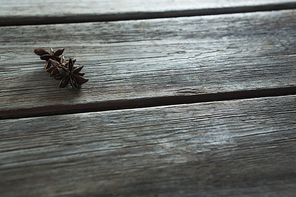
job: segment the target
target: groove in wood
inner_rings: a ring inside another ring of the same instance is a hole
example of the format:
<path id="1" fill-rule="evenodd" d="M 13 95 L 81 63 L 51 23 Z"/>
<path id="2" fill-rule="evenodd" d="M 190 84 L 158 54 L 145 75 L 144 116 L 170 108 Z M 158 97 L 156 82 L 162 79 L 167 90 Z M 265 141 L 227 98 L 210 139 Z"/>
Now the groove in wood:
<path id="1" fill-rule="evenodd" d="M 213 8 L 201 9 L 194 9 L 170 11 L 165 11 L 157 12 L 153 11 L 147 12 L 135 12 L 104 14 L 81 14 L 73 13 L 73 15 L 69 15 L 69 12 L 61 16 L 60 15 L 44 16 L 42 15 L 38 17 L 34 16 L 8 16 L 0 17 L 0 26 L 30 25 L 54 24 L 73 23 L 98 22 L 116 21 L 129 20 L 138 20 L 147 19 L 164 18 L 187 17 L 191 16 L 214 15 L 242 13 L 250 12 L 267 11 L 277 10 L 294 9 L 296 8 L 296 2 L 291 2 L 287 3 L 271 4 L 252 6 L 232 7 Z"/>

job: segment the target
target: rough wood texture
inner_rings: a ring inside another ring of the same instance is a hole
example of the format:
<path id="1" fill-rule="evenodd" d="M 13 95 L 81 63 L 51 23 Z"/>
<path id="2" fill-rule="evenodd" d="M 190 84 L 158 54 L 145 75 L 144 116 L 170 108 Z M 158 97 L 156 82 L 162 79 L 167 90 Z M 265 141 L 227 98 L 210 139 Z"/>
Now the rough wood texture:
<path id="1" fill-rule="evenodd" d="M 208 15 L 245 12 L 264 11 L 287 9 L 296 9 L 296 1 L 294 0 L 287 1 L 275 0 L 249 0 L 245 1 L 239 0 L 212 0 L 208 1 L 192 0 L 164 0 L 160 1 L 154 0 L 111 0 L 97 1 L 91 0 L 77 1 L 57 1 L 59 0 L 44 1 L 38 0 L 33 2 L 30 0 L 21 1 L 17 0 L 8 1 L 6 0 L 1 2 L 0 13 L 0 25 L 21 25 L 44 24 L 83 22 L 109 21 L 128 20 L 141 19 L 162 18 L 186 16 Z"/>
<path id="2" fill-rule="evenodd" d="M 50 106 L 58 105 L 60 110 L 67 106 L 102 103 L 106 101 L 113 101 L 117 102 L 142 98 L 154 98 L 174 96 L 202 95 L 228 92 L 293 87 L 295 92 L 296 60 L 295 52 L 296 18 L 295 10 L 271 12 L 185 18 L 101 23 L 72 24 L 37 26 L 0 27 L 0 41 L 1 59 L 0 66 L 1 78 L 0 107 L 2 118 L 7 115 L 2 111 L 43 107 L 50 112 Z M 48 76 L 44 69 L 44 63 L 33 52 L 34 48 L 66 47 L 65 54 L 67 58 L 72 57 L 77 59 L 76 65 L 84 65 L 84 71 L 89 81 L 80 91 L 74 91 L 69 87 L 61 90 L 57 87 L 59 82 Z"/>
<path id="3" fill-rule="evenodd" d="M 296 64 L 295 25 L 296 11 L 287 11 L 171 19 L 96 23 L 28 26 L 24 27 L 0 27 L 0 118 L 22 117 L 69 113 L 73 114 L 17 119 L 0 120 L 0 196 L 11 197 L 24 196 L 209 196 L 293 196 L 296 191 L 296 152 L 295 95 L 190 104 L 190 102 L 255 97 L 296 93 Z M 263 0 L 253 1 L 211 1 L 203 2 L 187 0 L 141 1 L 134 0 L 112 1 L 33 1 L 1 1 L 0 14 L 0 25 L 76 22 L 152 18 L 242 12 L 263 10 L 290 9 L 296 6 L 296 1 Z M 44 62 L 33 54 L 33 48 L 66 47 L 65 56 L 78 59 L 76 65 L 83 65 L 89 82 L 79 91 L 57 88 L 58 82 L 47 76 L 43 69 Z M 143 107 L 178 103 L 188 104 L 147 108 Z M 96 110 L 110 110 L 105 112 L 77 113 Z M 130 107 L 142 107 L 138 109 L 121 109 Z"/>
<path id="4" fill-rule="evenodd" d="M 246 6 L 261 5 L 281 3 L 296 2 L 295 0 L 243 0 L 210 0 L 206 1 L 198 0 L 160 0 L 162 1 L 154 0 L 85 0 L 81 1 L 77 0 L 66 1 L 52 0 L 42 1 L 44 0 L 1 0 L 0 15 L 5 17 L 14 16 L 59 16 L 66 15 L 89 14 L 112 14 L 135 12 L 151 12 L 179 10 L 201 9 L 233 7 L 240 6 Z"/>
<path id="5" fill-rule="evenodd" d="M 0 120 L 0 194 L 7 197 L 14 196 L 167 196 L 237 196 L 241 195 L 262 196 L 293 196 L 296 191 L 296 149 L 295 145 L 296 135 L 296 126 L 295 122 L 296 110 L 295 104 L 296 96 L 279 97 L 206 103 L 165 107 L 122 110 L 102 112 L 11 120 Z"/>

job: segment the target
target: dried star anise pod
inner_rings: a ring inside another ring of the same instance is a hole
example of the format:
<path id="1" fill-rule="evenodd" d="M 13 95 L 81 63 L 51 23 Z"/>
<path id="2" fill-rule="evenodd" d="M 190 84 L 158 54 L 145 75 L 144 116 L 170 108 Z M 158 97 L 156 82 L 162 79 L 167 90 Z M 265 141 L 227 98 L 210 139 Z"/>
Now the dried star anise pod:
<path id="1" fill-rule="evenodd" d="M 59 75 L 58 66 L 61 66 L 67 68 L 67 66 L 69 62 L 66 62 L 64 57 L 62 54 L 60 61 L 61 62 L 58 62 L 54 60 L 50 59 L 49 62 L 49 64 L 52 66 L 45 70 L 51 74 L 49 76 L 53 77 L 57 75 L 58 73 Z M 76 62 L 76 59 L 74 59 L 72 60 L 73 64 Z"/>
<path id="2" fill-rule="evenodd" d="M 89 80 L 82 77 L 85 73 L 80 73 L 81 69 L 82 71 L 83 66 L 79 67 L 74 67 L 74 65 L 75 61 L 74 61 L 70 58 L 66 68 L 63 66 L 58 65 L 57 67 L 59 74 L 55 75 L 56 80 L 57 79 L 61 79 L 61 81 L 59 85 L 60 88 L 64 88 L 70 81 L 70 85 L 76 90 L 78 89 L 80 85 L 87 82 Z"/>
<path id="3" fill-rule="evenodd" d="M 45 60 L 46 60 L 45 70 L 49 69 L 51 66 L 50 62 L 49 60 L 51 59 L 59 62 L 61 61 L 61 57 L 60 56 L 64 51 L 64 49 L 62 48 L 55 51 L 51 48 L 50 47 L 50 52 L 49 52 L 45 50 L 40 48 L 41 49 L 36 49 L 35 48 L 34 53 L 40 56 L 40 59 Z"/>
<path id="4" fill-rule="evenodd" d="M 49 59 L 49 63 L 47 64 L 52 65 L 47 69 L 45 70 L 51 74 L 49 76 L 53 77 L 59 73 L 58 70 L 58 66 L 62 66 L 66 67 L 66 62 L 64 58 L 64 56 L 61 56 L 60 62 L 54 61 L 56 60 Z"/>

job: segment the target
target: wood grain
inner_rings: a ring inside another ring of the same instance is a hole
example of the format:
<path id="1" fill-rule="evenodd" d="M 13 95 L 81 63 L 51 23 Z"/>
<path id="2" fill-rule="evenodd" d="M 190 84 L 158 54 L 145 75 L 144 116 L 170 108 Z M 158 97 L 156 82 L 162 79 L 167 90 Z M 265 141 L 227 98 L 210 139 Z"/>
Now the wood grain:
<path id="1" fill-rule="evenodd" d="M 203 95 L 241 91 L 248 91 L 277 88 L 292 88 L 295 93 L 296 59 L 295 53 L 296 17 L 295 11 L 279 11 L 271 12 L 169 19 L 99 23 L 35 26 L 0 27 L 0 43 L 1 57 L 0 68 L 1 78 L 0 105 L 1 117 L 7 117 L 7 113 L 22 115 L 16 110 L 23 109 L 30 109 L 33 114 L 38 112 L 38 107 L 50 111 L 51 106 L 59 106 L 60 111 L 65 107 L 82 105 L 102 104 L 107 101 L 120 102 L 127 101 L 131 102 L 136 99 L 166 97 Z M 76 65 L 84 65 L 83 70 L 89 80 L 80 91 L 75 91 L 68 87 L 64 89 L 58 88 L 59 81 L 50 78 L 44 70 L 44 63 L 33 52 L 34 48 L 42 48 L 49 49 L 49 47 L 57 48 L 65 47 L 65 56 L 77 59 Z"/>
<path id="2" fill-rule="evenodd" d="M 0 120 L 0 194 L 7 197 L 14 196 L 198 196 L 293 196 L 296 191 L 296 150 L 295 146 L 296 134 L 295 118 L 296 114 L 296 95 L 288 96 L 241 100 L 179 105 L 164 107 L 134 109 L 44 117 L 7 120 Z"/>
<path id="3" fill-rule="evenodd" d="M 54 16 L 84 14 L 95 13 L 100 14 L 111 13 L 138 12 L 182 10 L 195 9 L 203 9 L 219 7 L 225 7 L 246 6 L 270 4 L 289 2 L 295 2 L 295 0 L 256 0 L 258 1 L 250 0 L 211 0 L 207 1 L 195 0 L 163 0 L 161 1 L 153 0 L 88 0 L 81 1 L 75 0 L 69 1 L 47 0 L 49 1 L 35 0 L 34 2 L 31 0 L 2 0 L 1 2 L 0 15 L 5 17 L 12 16 L 39 16 L 50 15 Z"/>
<path id="4" fill-rule="evenodd" d="M 147 19 L 152 18 L 161 18 L 187 16 L 207 15 L 256 11 L 276 10 L 285 9 L 296 9 L 296 0 L 256 0 L 258 1 L 250 0 L 212 0 L 208 1 L 194 0 L 164 0 L 160 1 L 154 0 L 104 0 L 64 1 L 53 0 L 47 1 L 38 0 L 34 1 L 28 0 L 2 0 L 0 10 L 0 25 L 22 25 L 63 23 L 80 22 L 110 21 L 119 20 Z"/>

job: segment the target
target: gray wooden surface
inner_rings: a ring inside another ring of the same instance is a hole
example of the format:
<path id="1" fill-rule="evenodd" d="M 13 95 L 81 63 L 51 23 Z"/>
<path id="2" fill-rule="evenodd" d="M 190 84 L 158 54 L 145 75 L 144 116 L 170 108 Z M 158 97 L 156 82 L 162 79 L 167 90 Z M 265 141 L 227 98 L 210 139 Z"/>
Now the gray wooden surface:
<path id="1" fill-rule="evenodd" d="M 250 6 L 262 5 L 277 4 L 296 2 L 295 0 L 230 0 L 210 0 L 206 1 L 198 0 L 145 0 L 147 1 L 139 0 L 86 0 L 82 1 L 76 0 L 69 1 L 49 0 L 45 1 L 41 0 L 1 0 L 0 15 L 5 17 L 12 16 L 56 16 L 86 14 L 113 14 L 135 12 L 144 12 L 167 11 L 175 11 L 195 9 L 223 8 L 227 7 Z"/>
<path id="2" fill-rule="evenodd" d="M 58 4 L 54 1 L 25 1 L 0 1 L 0 25 L 11 25 L 0 26 L 0 196 L 10 197 L 25 196 L 186 196 L 296 196 L 296 150 L 295 146 L 296 132 L 296 94 L 296 50 L 295 45 L 296 13 L 293 9 L 295 1 L 264 0 L 256 1 L 159 1 L 64 1 Z M 58 81 L 50 78 L 44 70 L 44 62 L 32 52 L 36 48 L 65 47 L 65 57 L 77 59 L 76 65 L 84 65 L 83 71 L 89 80 L 78 92 L 68 87 L 64 89 L 58 88 Z M 135 20 L 100 22 L 108 16 L 113 20 L 124 20 L 127 15 L 135 19 L 152 18 L 148 20 Z M 86 23 L 85 17 L 98 22 Z M 184 17 L 170 18 L 176 13 Z M 189 12 L 196 16 L 187 18 Z M 63 22 L 68 24 L 46 24 Z M 197 16 L 211 13 L 211 16 Z M 73 18 L 68 21 L 61 21 L 68 18 Z"/>
<path id="3" fill-rule="evenodd" d="M 294 11 L 266 12 L 230 15 L 135 21 L 100 23 L 68 24 L 60 25 L 1 27 L 0 47 L 2 52 L 0 65 L 2 77 L 0 83 L 5 85 L 1 87 L 0 98 L 0 110 L 4 111 L 1 117 L 12 116 L 20 111 L 12 110 L 37 108 L 43 113 L 80 105 L 81 110 L 92 107 L 102 108 L 105 101 L 121 102 L 143 98 L 155 98 L 172 96 L 205 95 L 213 93 L 219 93 L 276 88 L 295 87 L 296 81 L 295 57 L 296 16 Z M 73 91 L 69 85 L 66 89 L 56 88 L 60 82 L 48 77 L 48 73 L 44 72 L 44 61 L 33 53 L 34 48 L 41 47 L 47 49 L 65 47 L 65 56 L 77 59 L 76 65 L 83 65 L 89 82 L 81 87 L 81 91 Z M 45 108 L 59 104 L 59 108 Z"/>
<path id="4" fill-rule="evenodd" d="M 100 0 L 66 1 L 52 0 L 48 1 L 38 0 L 1 0 L 0 13 L 0 25 L 24 25 L 56 23 L 82 22 L 120 20 L 160 18 L 186 16 L 206 15 L 232 13 L 269 10 L 289 9 L 296 8 L 296 0 L 210 0 L 206 1 L 198 0 L 141 0 Z"/>
<path id="5" fill-rule="evenodd" d="M 295 117 L 296 113 L 295 96 L 271 97 L 256 99 L 178 105 L 174 106 L 109 111 L 45 117 L 5 120 L 0 120 L 1 132 L 0 151 L 0 192 L 6 196 L 169 196 L 294 196 L 296 189 L 296 149 L 295 145 L 296 133 Z"/>

